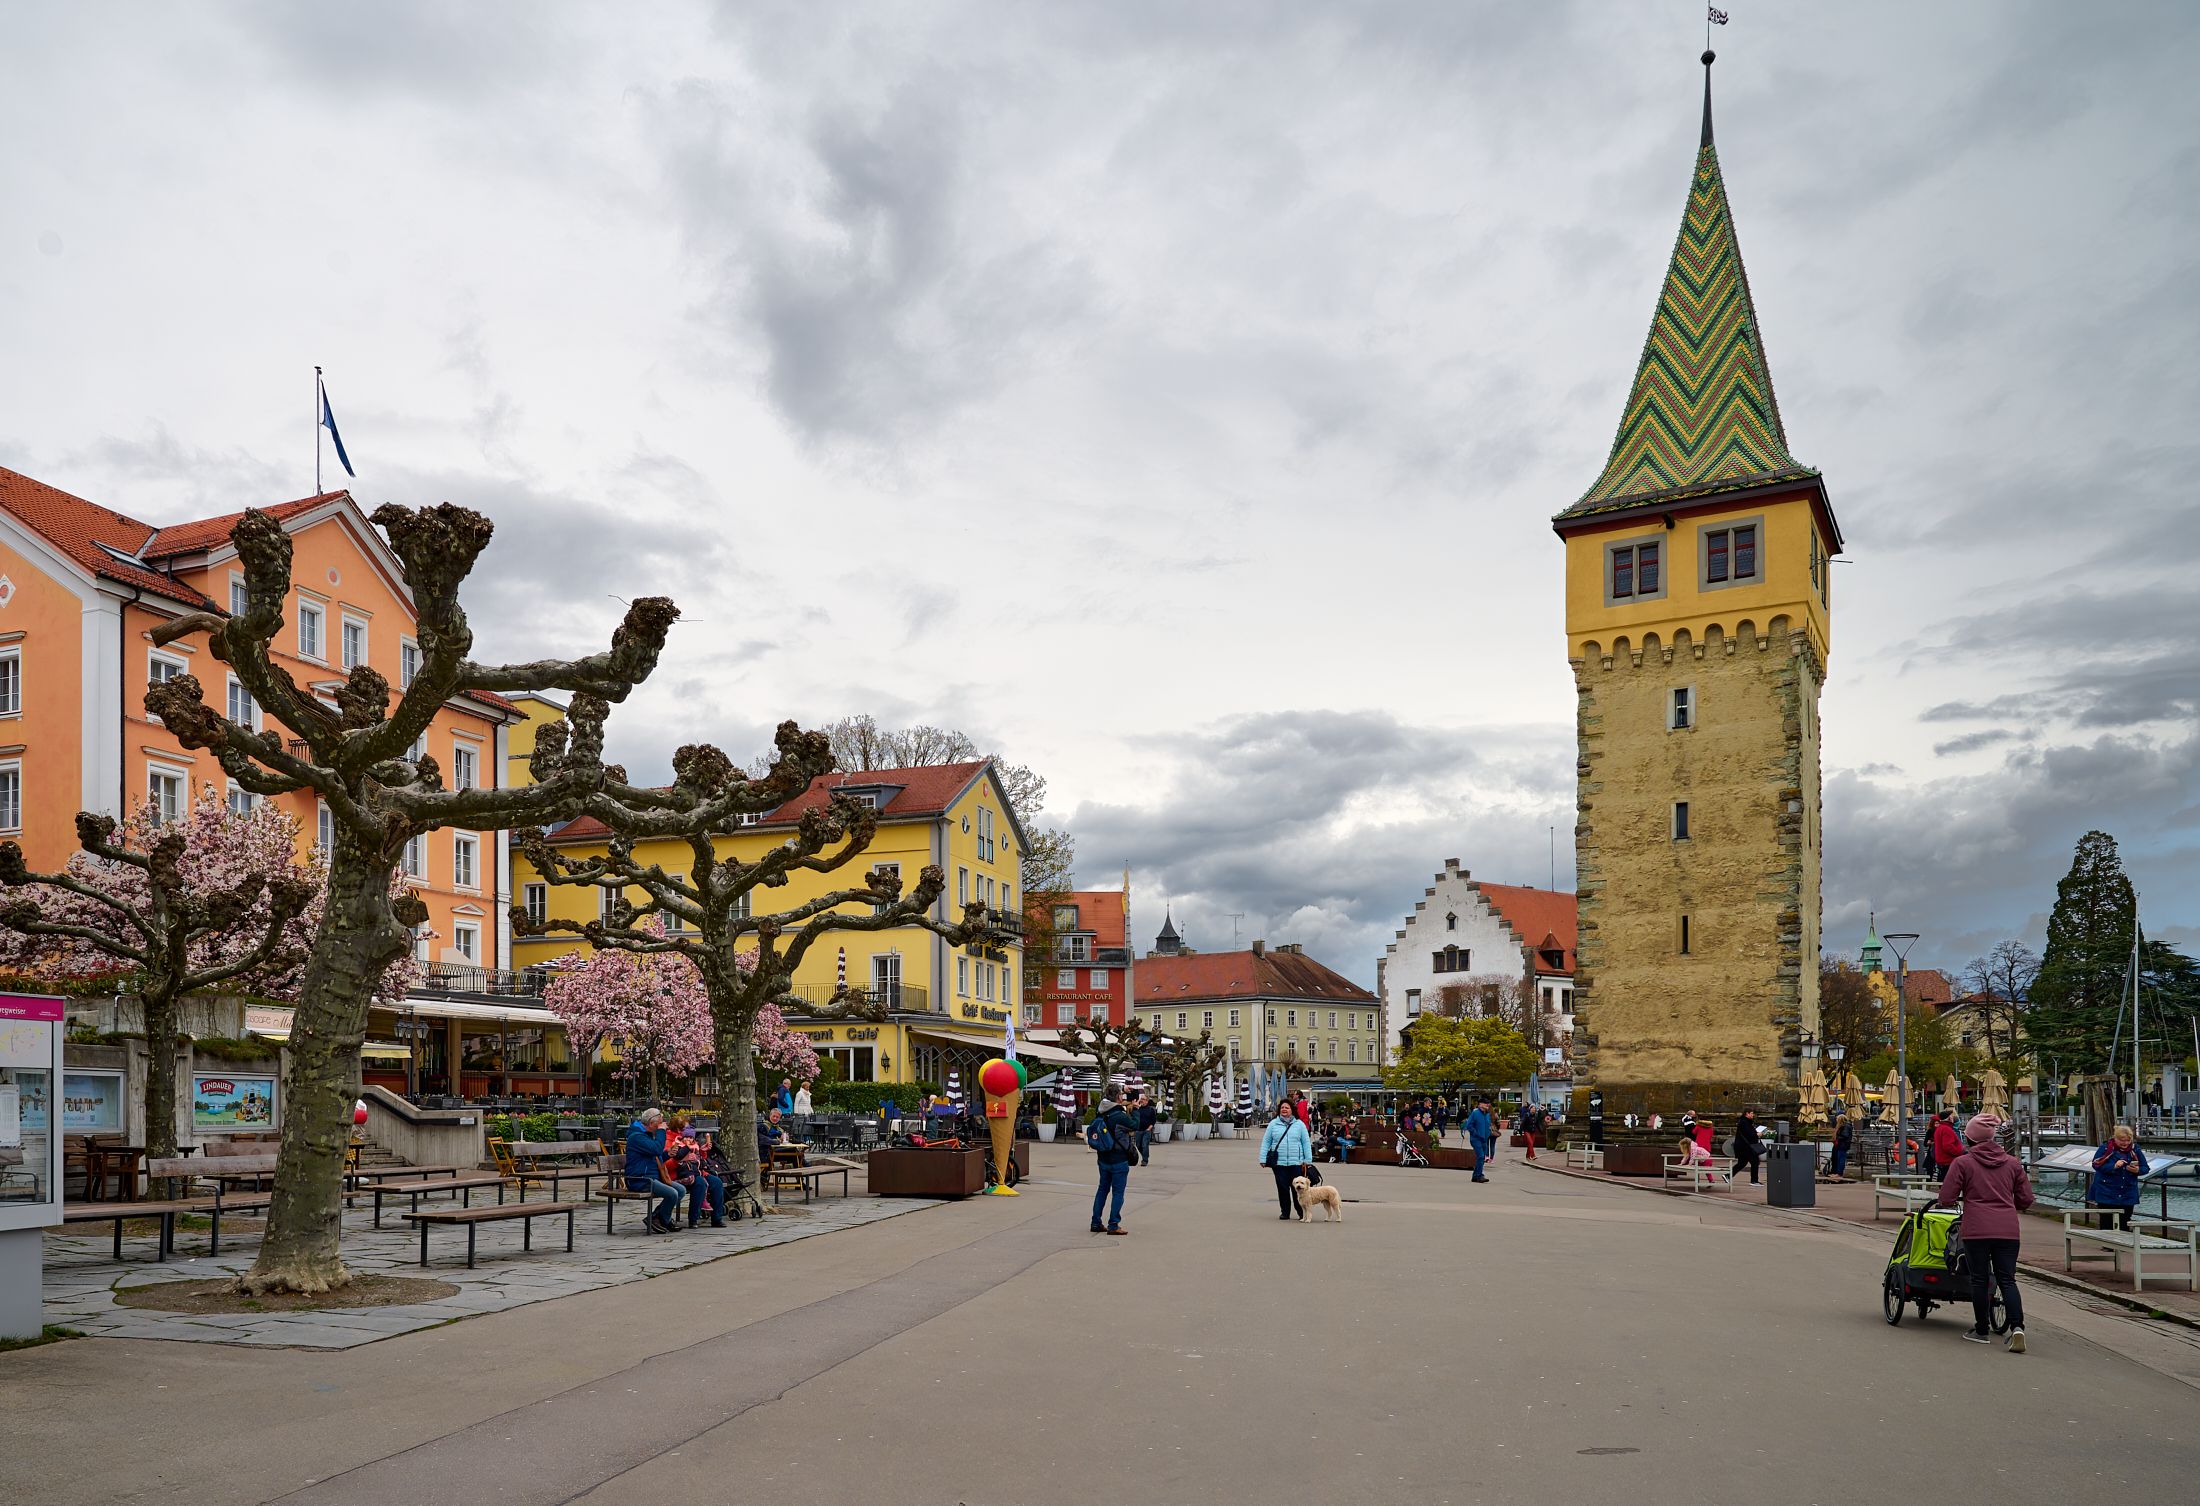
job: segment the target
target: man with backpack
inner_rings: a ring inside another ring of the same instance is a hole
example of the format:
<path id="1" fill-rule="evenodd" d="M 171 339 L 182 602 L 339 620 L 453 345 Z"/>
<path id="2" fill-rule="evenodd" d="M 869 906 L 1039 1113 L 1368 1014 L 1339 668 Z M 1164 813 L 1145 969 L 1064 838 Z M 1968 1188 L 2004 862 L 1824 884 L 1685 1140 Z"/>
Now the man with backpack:
<path id="1" fill-rule="evenodd" d="M 1133 1119 L 1122 1107 L 1119 1088 L 1111 1083 L 1103 1090 L 1100 1108 L 1085 1131 L 1086 1144 L 1097 1154 L 1098 1182 L 1092 1208 L 1091 1232 L 1120 1236 L 1126 1232 L 1121 1227 L 1121 1216 L 1137 1134 Z M 1102 1223 L 1103 1207 L 1113 1193 L 1106 1225 Z"/>

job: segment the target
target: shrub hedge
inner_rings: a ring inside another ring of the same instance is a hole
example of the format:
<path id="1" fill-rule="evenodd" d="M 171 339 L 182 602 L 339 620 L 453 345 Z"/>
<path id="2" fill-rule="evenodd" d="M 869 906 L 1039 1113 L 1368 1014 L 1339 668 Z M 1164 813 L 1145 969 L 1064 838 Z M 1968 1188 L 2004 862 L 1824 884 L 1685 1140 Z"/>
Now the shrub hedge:
<path id="1" fill-rule="evenodd" d="M 885 1100 L 891 1098 L 899 1108 L 907 1110 L 939 1091 L 939 1085 L 933 1081 L 918 1080 L 909 1082 L 870 1082 L 821 1084 L 812 1089 L 813 1106 L 817 1112 L 876 1114 Z"/>

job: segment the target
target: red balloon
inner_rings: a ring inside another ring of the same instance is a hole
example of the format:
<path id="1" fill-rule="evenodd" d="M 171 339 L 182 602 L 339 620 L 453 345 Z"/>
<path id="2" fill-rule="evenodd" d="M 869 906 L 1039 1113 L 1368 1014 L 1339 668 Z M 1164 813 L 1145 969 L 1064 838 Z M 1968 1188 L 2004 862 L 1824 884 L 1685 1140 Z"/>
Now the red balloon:
<path id="1" fill-rule="evenodd" d="M 1022 1082 L 1013 1064 L 1004 1059 L 996 1058 L 984 1064 L 978 1072 L 979 1087 L 990 1097 L 1015 1097 L 1021 1090 Z"/>
<path id="2" fill-rule="evenodd" d="M 362 1125 L 366 1123 L 368 1118 L 368 1111 L 366 1105 L 362 1102 L 355 1102 L 353 1121 L 355 1125 Z"/>

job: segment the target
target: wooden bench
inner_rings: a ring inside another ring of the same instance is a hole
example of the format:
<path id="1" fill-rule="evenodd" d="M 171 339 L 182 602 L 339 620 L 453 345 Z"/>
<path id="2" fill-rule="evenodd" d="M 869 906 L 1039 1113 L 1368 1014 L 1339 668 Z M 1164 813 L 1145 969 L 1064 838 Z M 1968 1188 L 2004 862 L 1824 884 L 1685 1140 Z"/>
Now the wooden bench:
<path id="1" fill-rule="evenodd" d="M 1682 1182 L 1692 1191 L 1732 1190 L 1732 1176 L 1735 1163 L 1732 1158 L 1714 1157 L 1707 1161 L 1697 1160 L 1680 1153 L 1671 1153 L 1661 1156 L 1662 1181 L 1667 1184 Z"/>
<path id="2" fill-rule="evenodd" d="M 422 1197 L 456 1192 L 461 1196 L 461 1207 L 470 1207 L 470 1195 L 474 1188 L 496 1187 L 498 1205 L 503 1205 L 507 1179 L 492 1173 L 477 1173 L 445 1179 L 376 1184 L 371 1190 L 374 1200 L 373 1227 L 380 1228 L 385 1198 L 405 1197 L 410 1199 L 409 1208 L 417 1210 Z"/>
<path id="3" fill-rule="evenodd" d="M 1905 1215 L 1934 1205 L 1938 1199 L 1938 1188 L 1927 1179 L 1899 1174 L 1883 1174 L 1873 1177 L 1873 1216 L 1875 1223 L 1885 1207 L 1893 1206 Z"/>
<path id="4" fill-rule="evenodd" d="M 624 1177 L 624 1157 L 620 1154 L 602 1154 L 599 1158 L 599 1174 L 605 1185 L 594 1194 L 606 1199 L 606 1235 L 614 1233 L 614 1210 L 621 1201 L 639 1201 L 643 1206 L 645 1225 L 656 1198 L 655 1194 L 646 1189 L 628 1189 Z"/>
<path id="5" fill-rule="evenodd" d="M 578 1180 L 582 1186 L 582 1201 L 590 1197 L 593 1182 L 605 1176 L 599 1142 L 590 1141 L 542 1142 L 513 1141 L 503 1148 L 512 1168 L 507 1174 L 516 1180 L 524 1196 L 529 1184 L 543 1184 L 549 1187 L 553 1199 L 558 1198 L 564 1180 Z"/>
<path id="6" fill-rule="evenodd" d="M 1603 1163 L 1603 1151 L 1601 1147 L 1582 1141 L 1568 1141 L 1565 1146 L 1566 1163 L 1570 1169 L 1601 1170 Z"/>
<path id="7" fill-rule="evenodd" d="M 479 1225 L 516 1219 L 523 1222 L 523 1250 L 530 1251 L 532 1218 L 540 1216 L 564 1216 L 567 1222 L 566 1249 L 570 1254 L 574 1247 L 573 1216 L 579 1205 L 570 1202 L 508 1204 L 474 1209 L 467 1207 L 407 1211 L 403 1217 L 416 1223 L 420 1233 L 420 1265 L 427 1265 L 428 1231 L 432 1225 L 463 1226 L 467 1232 L 467 1267 L 475 1266 L 477 1233 Z"/>
<path id="8" fill-rule="evenodd" d="M 167 1201 L 140 1201 L 125 1203 L 80 1203 L 63 1205 L 63 1224 L 69 1224 L 107 1221 L 113 1224 L 113 1259 L 120 1262 L 123 1251 L 124 1220 L 139 1218 L 157 1218 L 159 1222 L 156 1259 L 164 1262 L 174 1243 L 174 1220 L 178 1213 L 198 1210 L 194 1201 L 171 1200 Z"/>
<path id="9" fill-rule="evenodd" d="M 805 1202 L 809 1201 L 822 1178 L 838 1175 L 841 1179 L 843 1197 L 849 1196 L 849 1172 L 855 1168 L 849 1163 L 829 1158 L 818 1163 L 796 1167 L 774 1166 L 766 1174 L 765 1190 L 769 1192 L 798 1187 L 803 1193 Z"/>
<path id="10" fill-rule="evenodd" d="M 2134 1291 L 2142 1291 L 2149 1273 L 2146 1263 L 2151 1257 L 2158 1266 L 2166 1260 L 2174 1267 L 2167 1277 L 2158 1271 L 2153 1274 L 2159 1285 L 2166 1279 L 2184 1279 L 2189 1290 L 2200 1290 L 2200 1225 L 2182 1221 L 2133 1217 L 2131 1231 L 2083 1226 L 2072 1221 L 2093 1215 L 2073 1211 L 2065 1213 L 2066 1271 L 2079 1259 L 2098 1260 L 2105 1257 L 2097 1252 L 2079 1258 L 2074 1249 L 2080 1243 L 2105 1251 L 2114 1271 L 2120 1274 L 2123 1254 L 2132 1255 Z"/>

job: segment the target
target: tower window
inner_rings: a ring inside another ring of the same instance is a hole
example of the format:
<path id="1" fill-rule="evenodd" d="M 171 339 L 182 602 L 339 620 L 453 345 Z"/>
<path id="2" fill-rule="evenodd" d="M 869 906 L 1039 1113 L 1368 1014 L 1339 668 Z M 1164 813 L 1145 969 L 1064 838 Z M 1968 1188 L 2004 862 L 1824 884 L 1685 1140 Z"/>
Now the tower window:
<path id="1" fill-rule="evenodd" d="M 1761 579 L 1759 549 L 1762 526 L 1761 518 L 1726 522 L 1699 530 L 1699 587 L 1712 589 L 1739 583 L 1753 583 Z"/>
<path id="2" fill-rule="evenodd" d="M 1663 595 L 1661 560 L 1662 543 L 1657 540 L 1610 546 L 1610 596 L 1614 601 L 1655 598 Z"/>
<path id="3" fill-rule="evenodd" d="M 1668 730 L 1689 730 L 1693 724 L 1693 687 L 1675 687 L 1670 693 Z"/>
<path id="4" fill-rule="evenodd" d="M 1448 931 L 1455 931 L 1457 927 L 1457 917 L 1456 913 L 1447 913 L 1446 920 L 1446 927 Z"/>
<path id="5" fill-rule="evenodd" d="M 1672 805 L 1672 836 L 1675 841 L 1688 840 L 1690 836 L 1689 823 L 1689 802 L 1679 800 Z"/>
<path id="6" fill-rule="evenodd" d="M 1691 936 L 1690 917 L 1684 914 L 1679 917 L 1679 950 L 1681 955 L 1689 955 L 1691 951 Z"/>

